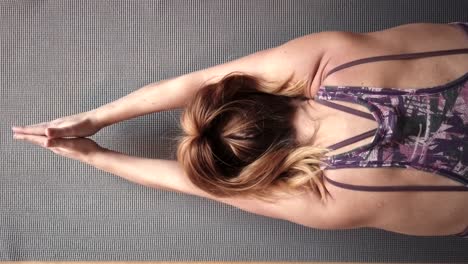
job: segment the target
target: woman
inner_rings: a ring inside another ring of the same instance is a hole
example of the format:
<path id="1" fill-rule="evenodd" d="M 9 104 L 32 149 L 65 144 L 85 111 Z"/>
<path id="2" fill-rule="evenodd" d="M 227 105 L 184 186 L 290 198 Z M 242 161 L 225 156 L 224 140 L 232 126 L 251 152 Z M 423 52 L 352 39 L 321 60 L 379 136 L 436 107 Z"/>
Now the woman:
<path id="1" fill-rule="evenodd" d="M 372 227 L 409 235 L 423 236 L 468 235 L 468 149 L 467 141 L 468 107 L 468 23 L 445 24 L 409 24 L 371 33 L 322 32 L 298 38 L 281 45 L 227 63 L 148 85 L 116 101 L 90 111 L 31 126 L 13 128 L 16 138 L 31 141 L 61 155 L 82 161 L 140 184 L 206 197 L 257 214 L 286 220 L 310 227 L 324 229 L 342 229 Z M 177 161 L 148 159 L 132 157 L 100 147 L 90 139 L 84 138 L 111 124 L 141 115 L 185 106 L 181 121 L 184 133 L 179 139 Z"/>

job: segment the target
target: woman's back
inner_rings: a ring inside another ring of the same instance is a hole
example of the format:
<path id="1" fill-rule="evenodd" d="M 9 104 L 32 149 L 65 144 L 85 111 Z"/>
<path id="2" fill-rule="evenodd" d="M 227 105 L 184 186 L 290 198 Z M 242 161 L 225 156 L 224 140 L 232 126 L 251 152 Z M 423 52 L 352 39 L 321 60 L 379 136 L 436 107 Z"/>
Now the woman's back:
<path id="1" fill-rule="evenodd" d="M 323 67 L 321 86 L 361 86 L 417 89 L 445 84 L 462 76 L 468 72 L 468 54 L 459 54 L 416 59 L 383 61 L 361 64 L 335 72 L 326 78 L 327 73 L 339 65 L 362 58 L 385 55 L 468 48 L 468 35 L 460 28 L 453 25 L 425 24 L 411 24 L 383 31 L 359 35 L 351 34 L 341 42 L 330 46 L 323 60 L 327 62 Z M 367 192 L 350 190 L 338 187 L 325 180 L 326 187 L 334 198 L 329 206 L 334 209 L 338 217 L 353 219 L 353 215 L 367 216 L 367 225 L 395 232 L 418 235 L 449 235 L 462 232 L 468 225 L 468 192 L 421 192 L 417 191 L 397 192 Z M 324 170 L 325 176 L 342 183 L 370 186 L 430 185 L 461 186 L 462 184 L 443 176 L 419 170 L 399 168 L 344 168 L 337 170 Z M 313 107 L 315 111 L 320 111 L 325 114 L 329 113 L 331 117 L 321 123 L 322 131 L 317 136 L 322 146 L 327 146 L 377 127 L 376 122 L 322 105 L 314 103 Z M 342 153 L 371 142 L 373 138 L 368 138 L 333 151 L 331 155 Z M 338 102 L 343 105 L 367 112 L 367 108 L 357 104 Z M 312 86 L 311 95 L 318 93 L 319 86 Z"/>

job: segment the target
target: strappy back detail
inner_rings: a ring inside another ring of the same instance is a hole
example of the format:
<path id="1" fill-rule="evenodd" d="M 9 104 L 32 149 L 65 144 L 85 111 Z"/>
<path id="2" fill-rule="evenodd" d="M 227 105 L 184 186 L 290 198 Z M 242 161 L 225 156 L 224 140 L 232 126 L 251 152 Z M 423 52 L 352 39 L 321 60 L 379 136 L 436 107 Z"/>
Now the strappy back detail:
<path id="1" fill-rule="evenodd" d="M 464 54 L 468 54 L 468 48 L 464 49 L 460 49 L 442 50 L 416 53 L 398 54 L 371 57 L 359 59 L 349 62 L 343 64 L 336 67 L 329 71 L 325 78 L 331 74 L 340 70 L 361 64 L 374 62 L 378 61 L 397 60 L 413 59 L 430 57 L 447 55 Z M 314 101 L 323 105 L 352 114 L 375 121 L 376 120 L 373 115 L 362 111 L 328 101 L 315 98 Z M 372 129 L 356 136 L 349 138 L 327 147 L 328 149 L 335 150 L 359 141 L 371 136 L 374 135 L 377 129 Z"/>
<path id="2" fill-rule="evenodd" d="M 464 136 L 459 138 L 451 139 L 452 134 L 448 134 L 446 138 L 440 139 L 435 136 L 445 132 L 450 128 L 457 135 L 465 135 L 467 129 L 459 120 L 468 120 L 466 101 L 468 102 L 468 71 L 465 75 L 447 84 L 428 88 L 408 89 L 346 86 L 321 86 L 314 101 L 323 105 L 378 122 L 378 128 L 339 142 L 327 148 L 334 150 L 374 135 L 374 140 L 370 143 L 347 152 L 325 158 L 326 167 L 321 169 L 332 169 L 362 167 L 395 167 L 419 169 L 439 174 L 463 184 L 465 186 L 429 186 L 425 185 L 411 186 L 368 186 L 354 185 L 337 182 L 324 176 L 327 181 L 338 187 L 362 191 L 468 191 L 468 168 L 465 164 L 468 150 L 463 150 Z M 343 69 L 357 65 L 376 61 L 409 59 L 458 54 L 468 54 L 468 48 L 381 56 L 359 59 L 341 65 L 331 70 L 326 76 Z M 453 144 L 453 148 L 461 150 L 461 154 L 453 154 L 447 146 L 431 145 L 419 146 L 423 144 L 432 144 L 427 142 L 417 143 L 426 139 L 429 134 L 436 140 L 453 140 L 446 145 Z M 356 109 L 332 102 L 330 100 L 343 101 L 363 105 L 369 110 L 370 114 Z M 440 118 L 444 113 L 447 125 L 438 119 L 430 120 L 425 118 Z M 450 116 L 446 116 L 447 109 L 451 109 Z M 438 121 L 440 127 L 432 128 Z M 459 94 L 461 101 L 455 100 Z M 452 119 L 456 112 L 456 119 Z"/>
<path id="3" fill-rule="evenodd" d="M 400 54 L 396 54 L 380 56 L 376 56 L 365 58 L 354 60 L 340 65 L 334 68 L 327 73 L 324 78 L 325 79 L 330 75 L 338 71 L 354 66 L 362 64 L 380 61 L 397 60 L 404 60 L 422 58 L 438 56 L 459 54 L 468 53 L 468 48 L 463 49 L 459 49 L 443 50 L 424 52 L 414 53 Z"/>
<path id="4" fill-rule="evenodd" d="M 462 184 L 464 186 L 405 185 L 391 186 L 368 186 L 347 184 L 330 179 L 323 173 L 324 180 L 338 187 L 358 191 L 382 192 L 411 191 L 459 191 L 468 192 L 468 70 L 464 75 L 446 84 L 427 88 L 411 89 L 347 86 L 320 86 L 314 100 L 326 106 L 365 118 L 375 120 L 378 125 L 377 129 L 371 130 L 332 145 L 329 149 L 336 149 L 358 141 L 367 137 L 375 135 L 371 143 L 337 155 L 323 157 L 322 169 L 396 167 L 420 170 L 425 171 L 448 178 Z M 360 59 L 345 63 L 334 68 L 326 74 L 325 78 L 334 72 L 360 64 L 386 60 L 398 60 L 457 54 L 468 54 L 468 49 L 453 49 L 415 53 L 379 56 Z M 347 102 L 364 105 L 371 114 L 331 102 L 330 100 Z M 468 23 L 464 22 L 449 23 L 458 26 L 466 32 L 468 38 Z M 463 232 L 453 235 L 468 238 L 468 226 Z"/>
<path id="5" fill-rule="evenodd" d="M 468 49 L 452 49 L 448 50 L 443 50 L 420 52 L 415 53 L 395 54 L 378 56 L 374 56 L 365 58 L 357 59 L 337 66 L 328 72 L 323 79 L 324 80 L 330 75 L 338 71 L 357 65 L 374 62 L 380 61 L 397 60 L 406 60 L 413 59 L 430 57 L 448 55 L 460 54 L 467 53 Z M 466 33 L 466 36 L 468 36 L 468 23 L 462 22 L 452 22 L 451 24 L 458 26 Z"/>
<path id="6" fill-rule="evenodd" d="M 355 109 L 339 104 L 334 103 L 329 101 L 324 100 L 320 100 L 316 99 L 315 101 L 320 103 L 321 104 L 328 106 L 335 109 L 339 110 L 356 115 L 370 120 L 375 121 L 373 115 L 359 110 Z"/>
<path id="7" fill-rule="evenodd" d="M 334 185 L 342 188 L 355 190 L 362 191 L 383 192 L 406 191 L 468 191 L 468 185 L 464 186 L 449 186 L 451 185 L 444 186 L 422 185 L 409 185 L 387 186 L 369 186 L 355 185 L 338 182 L 326 177 L 324 173 L 323 176 L 326 180 Z"/>

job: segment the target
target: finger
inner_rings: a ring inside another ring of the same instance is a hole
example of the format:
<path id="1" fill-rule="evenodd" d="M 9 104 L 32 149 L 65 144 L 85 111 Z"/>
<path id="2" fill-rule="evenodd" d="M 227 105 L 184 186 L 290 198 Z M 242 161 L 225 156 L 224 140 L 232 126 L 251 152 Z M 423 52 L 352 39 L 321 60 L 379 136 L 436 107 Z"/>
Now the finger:
<path id="1" fill-rule="evenodd" d="M 21 134 L 40 135 L 45 135 L 45 130 L 48 123 L 46 122 L 42 122 L 44 123 L 41 123 L 33 125 L 21 127 L 22 126 L 16 126 L 12 127 L 12 129 L 14 132 L 23 133 Z"/>
<path id="2" fill-rule="evenodd" d="M 14 137 L 16 139 L 25 140 L 30 142 L 44 147 L 46 146 L 47 138 L 43 136 L 30 135 L 26 134 L 15 134 Z"/>
<path id="3" fill-rule="evenodd" d="M 49 148 L 55 148 L 64 147 L 68 147 L 68 142 L 66 139 L 58 138 L 50 139 L 52 138 L 46 138 L 45 146 Z"/>
<path id="4" fill-rule="evenodd" d="M 46 142 L 45 143 L 45 147 L 50 148 L 54 148 L 59 146 L 59 143 L 57 139 L 53 139 L 47 138 Z"/>
<path id="5" fill-rule="evenodd" d="M 70 132 L 72 132 L 71 127 L 64 127 L 62 128 L 46 128 L 45 135 L 50 138 L 59 138 L 67 136 L 73 133 Z"/>

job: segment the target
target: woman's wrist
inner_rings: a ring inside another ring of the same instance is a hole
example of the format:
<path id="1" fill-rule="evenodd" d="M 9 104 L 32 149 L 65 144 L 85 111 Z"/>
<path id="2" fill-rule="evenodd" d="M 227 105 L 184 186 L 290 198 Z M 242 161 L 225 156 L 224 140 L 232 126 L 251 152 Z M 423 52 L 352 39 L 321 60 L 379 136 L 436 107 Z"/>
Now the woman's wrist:
<path id="1" fill-rule="evenodd" d="M 94 109 L 87 112 L 86 113 L 87 116 L 93 125 L 100 129 L 113 124 L 116 122 L 109 118 L 109 114 L 107 109 L 104 107 L 108 107 L 108 105 L 105 105 L 105 106 Z"/>
<path id="2" fill-rule="evenodd" d="M 112 150 L 99 146 L 99 148 L 94 151 L 87 153 L 86 157 L 81 160 L 83 162 L 92 166 L 97 167 L 102 160 L 102 157 L 106 155 L 106 153 L 114 152 Z"/>

